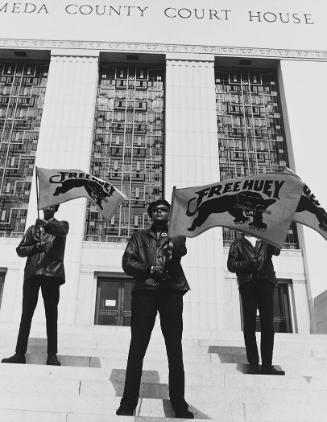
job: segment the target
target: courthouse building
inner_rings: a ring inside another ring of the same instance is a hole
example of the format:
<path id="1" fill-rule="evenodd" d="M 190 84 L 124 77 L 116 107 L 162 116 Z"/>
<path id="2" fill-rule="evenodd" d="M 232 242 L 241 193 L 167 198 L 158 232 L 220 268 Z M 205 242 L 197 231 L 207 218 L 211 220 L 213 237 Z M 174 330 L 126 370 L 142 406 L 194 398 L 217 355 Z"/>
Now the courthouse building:
<path id="1" fill-rule="evenodd" d="M 51 2 L 32 0 L 27 3 L 0 0 L 0 322 L 16 328 L 20 315 L 24 260 L 16 256 L 15 249 L 24 231 L 36 218 L 35 166 L 57 169 L 80 169 L 109 181 L 129 197 L 110 221 L 104 220 L 96 207 L 83 198 L 62 204 L 57 218 L 69 220 L 70 228 L 66 249 L 66 284 L 61 288 L 60 326 L 83 327 L 118 325 L 124 331 L 130 323 L 130 297 L 133 281 L 122 272 L 121 259 L 129 237 L 136 231 L 148 226 L 147 203 L 162 197 L 170 200 L 173 185 L 177 188 L 207 184 L 235 177 L 280 170 L 286 165 L 297 172 L 323 204 L 327 204 L 324 176 L 326 144 L 327 6 L 323 0 L 275 1 L 152 0 L 138 1 L 58 0 Z M 183 258 L 183 265 L 192 290 L 185 296 L 185 331 L 191 335 L 242 330 L 239 295 L 235 275 L 228 272 L 226 265 L 229 246 L 235 235 L 231 230 L 216 228 L 187 241 L 188 255 Z M 274 259 L 278 282 L 275 299 L 275 329 L 280 332 L 307 333 L 314 329 L 313 297 L 324 291 L 325 264 L 323 258 L 327 245 L 318 234 L 294 225 L 290 228 L 280 257 Z M 40 306 L 33 326 L 43 326 L 43 310 Z"/>

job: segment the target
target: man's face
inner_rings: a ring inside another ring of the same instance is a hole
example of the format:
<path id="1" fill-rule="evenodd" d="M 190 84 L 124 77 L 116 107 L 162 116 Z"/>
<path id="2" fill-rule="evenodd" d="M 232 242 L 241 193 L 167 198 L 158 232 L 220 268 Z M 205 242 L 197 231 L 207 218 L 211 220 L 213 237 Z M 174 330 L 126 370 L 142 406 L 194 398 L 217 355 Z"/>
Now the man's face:
<path id="1" fill-rule="evenodd" d="M 48 207 L 43 209 L 44 218 L 45 220 L 49 220 L 49 219 L 53 218 L 56 211 L 56 207 L 54 206 L 50 206 Z"/>
<path id="2" fill-rule="evenodd" d="M 151 217 L 153 223 L 160 222 L 167 223 L 169 218 L 169 208 L 165 205 L 161 204 L 163 205 L 159 205 L 154 208 L 153 209 Z"/>

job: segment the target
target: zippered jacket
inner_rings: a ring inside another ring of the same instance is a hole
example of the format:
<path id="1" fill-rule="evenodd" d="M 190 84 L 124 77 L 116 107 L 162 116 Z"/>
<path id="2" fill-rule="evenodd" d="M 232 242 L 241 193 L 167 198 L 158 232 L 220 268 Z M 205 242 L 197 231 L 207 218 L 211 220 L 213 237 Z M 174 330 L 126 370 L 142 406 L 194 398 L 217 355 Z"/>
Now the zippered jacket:
<path id="1" fill-rule="evenodd" d="M 281 250 L 261 240 L 257 240 L 255 247 L 245 238 L 243 237 L 234 241 L 231 246 L 229 252 L 227 264 L 227 267 L 230 272 L 236 273 L 239 286 L 252 280 L 264 280 L 276 284 L 276 278 L 272 260 L 272 255 L 279 255 Z"/>
<path id="2" fill-rule="evenodd" d="M 66 238 L 69 228 L 68 222 L 52 219 L 42 228 L 39 226 L 34 225 L 28 228 L 22 240 L 16 249 L 18 256 L 23 257 L 27 257 L 24 273 L 24 278 L 29 279 L 37 276 L 50 277 L 62 284 L 65 282 L 64 257 Z M 41 252 L 38 251 L 38 244 L 43 243 L 45 250 Z"/>
<path id="3" fill-rule="evenodd" d="M 122 266 L 124 271 L 135 279 L 135 285 L 132 291 L 143 290 L 172 289 L 185 293 L 190 289 L 180 262 L 182 256 L 186 255 L 187 251 L 185 244 L 185 238 L 180 236 L 169 239 L 166 231 L 163 231 L 158 238 L 156 234 L 151 228 L 136 233 L 130 238 L 122 259 Z M 151 266 L 162 268 L 163 272 L 162 276 L 157 277 L 150 273 Z M 172 251 L 169 251 L 168 245 L 171 241 L 173 245 Z"/>

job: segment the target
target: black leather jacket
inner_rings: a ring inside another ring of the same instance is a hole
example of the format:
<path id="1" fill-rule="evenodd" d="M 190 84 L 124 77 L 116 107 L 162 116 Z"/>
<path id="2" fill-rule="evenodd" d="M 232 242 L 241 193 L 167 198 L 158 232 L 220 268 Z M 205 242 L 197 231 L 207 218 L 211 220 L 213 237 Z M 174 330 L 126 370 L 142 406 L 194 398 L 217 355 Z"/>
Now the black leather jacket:
<path id="1" fill-rule="evenodd" d="M 134 277 L 136 282 L 132 292 L 141 290 L 171 289 L 181 291 L 183 294 L 190 290 L 180 262 L 182 256 L 188 252 L 185 246 L 185 238 L 180 236 L 168 240 L 167 231 L 162 232 L 158 239 L 155 232 L 151 228 L 149 229 L 140 231 L 133 235 L 129 241 L 122 259 L 122 266 L 124 271 L 129 275 Z M 150 270 L 151 266 L 161 266 L 165 270 L 163 276 L 159 279 L 150 274 Z M 170 240 L 173 244 L 172 256 L 167 256 L 167 247 Z"/>
<path id="2" fill-rule="evenodd" d="M 272 246 L 261 240 L 257 240 L 255 247 L 245 238 L 243 237 L 233 242 L 230 248 L 227 264 L 228 270 L 231 272 L 236 273 L 240 288 L 243 284 L 253 280 L 264 280 L 276 284 L 276 278 L 272 260 L 272 255 L 279 255 L 281 251 L 277 248 Z"/>
<path id="3" fill-rule="evenodd" d="M 69 228 L 68 222 L 51 219 L 43 229 L 34 225 L 28 228 L 22 240 L 16 249 L 18 256 L 23 257 L 27 257 L 24 274 L 24 279 L 29 279 L 35 276 L 43 276 L 55 278 L 61 285 L 65 282 L 64 257 L 66 238 Z M 36 245 L 41 242 L 46 244 L 44 252 L 38 252 L 36 249 Z"/>

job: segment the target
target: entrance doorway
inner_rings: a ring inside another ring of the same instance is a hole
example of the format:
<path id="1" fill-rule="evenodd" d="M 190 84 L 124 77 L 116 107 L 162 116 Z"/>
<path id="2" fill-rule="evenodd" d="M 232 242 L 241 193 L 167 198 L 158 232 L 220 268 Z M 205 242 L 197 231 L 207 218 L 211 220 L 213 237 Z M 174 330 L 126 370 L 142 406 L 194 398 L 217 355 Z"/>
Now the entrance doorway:
<path id="1" fill-rule="evenodd" d="M 275 332 L 286 333 L 292 333 L 293 331 L 291 315 L 290 296 L 291 280 L 285 279 L 278 279 L 274 294 L 274 319 L 273 317 L 274 330 Z M 260 320 L 259 315 L 257 310 L 256 327 L 256 331 L 261 331 L 260 326 Z"/>
<path id="2" fill-rule="evenodd" d="M 291 281 L 289 280 L 279 279 L 277 287 L 275 290 L 274 301 L 274 328 L 275 332 L 288 333 L 293 332 L 292 326 L 291 313 L 290 300 L 290 296 L 289 292 L 291 287 Z"/>
<path id="3" fill-rule="evenodd" d="M 95 311 L 95 325 L 107 325 L 130 326 L 131 320 L 131 293 L 134 283 L 130 278 L 112 275 L 102 277 L 98 277 L 97 282 L 96 308 Z"/>
<path id="4" fill-rule="evenodd" d="M 292 281 L 289 279 L 278 279 L 274 294 L 274 319 L 273 317 L 274 330 L 275 332 L 286 333 L 291 333 L 295 331 L 292 325 L 292 313 L 290 299 L 290 294 L 292 286 Z M 256 331 L 261 331 L 260 326 L 260 321 L 259 312 L 257 309 L 256 326 Z M 242 303 L 240 299 L 241 321 L 242 331 L 244 326 L 243 321 Z"/>

